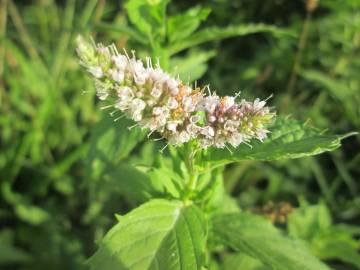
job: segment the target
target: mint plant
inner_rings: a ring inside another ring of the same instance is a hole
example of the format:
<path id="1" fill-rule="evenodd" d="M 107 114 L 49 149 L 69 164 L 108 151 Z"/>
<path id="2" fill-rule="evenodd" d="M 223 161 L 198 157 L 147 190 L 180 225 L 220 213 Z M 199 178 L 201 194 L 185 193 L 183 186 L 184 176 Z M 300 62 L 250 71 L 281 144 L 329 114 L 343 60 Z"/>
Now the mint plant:
<path id="1" fill-rule="evenodd" d="M 110 124 L 117 128 L 111 135 L 112 139 L 120 138 L 125 140 L 126 145 L 113 145 L 105 138 L 103 142 L 110 158 L 120 159 L 119 155 L 126 156 L 144 137 L 160 145 L 160 150 L 153 162 L 145 162 L 146 148 L 143 160 L 132 161 L 128 164 L 108 165 L 103 161 L 94 163 L 102 168 L 101 174 L 120 174 L 125 181 L 120 185 L 124 192 L 142 204 L 123 216 L 116 215 L 118 222 L 101 240 L 98 251 L 88 260 L 92 269 L 156 269 L 165 270 L 190 269 L 216 269 L 212 257 L 223 250 L 230 250 L 248 260 L 255 260 L 268 269 L 293 270 L 324 270 L 330 268 L 318 259 L 304 243 L 287 236 L 264 218 L 240 208 L 231 196 L 223 190 L 223 170 L 225 165 L 249 160 L 268 161 L 306 157 L 337 149 L 343 139 L 350 135 L 329 135 L 307 123 L 301 123 L 288 116 L 275 116 L 275 109 L 265 105 L 268 99 L 249 101 L 240 98 L 240 93 L 221 97 L 207 87 L 197 87 L 185 82 L 194 69 L 192 80 L 202 76 L 196 65 L 203 65 L 213 54 L 198 58 L 177 59 L 176 63 L 179 70 L 183 72 L 182 65 L 192 63 L 183 74 L 175 75 L 176 69 L 169 73 L 172 54 L 210 40 L 260 31 L 282 32 L 274 27 L 263 25 L 232 26 L 225 29 L 215 28 L 196 31 L 201 21 L 207 17 L 209 10 L 197 7 L 185 13 L 166 19 L 166 1 L 141 1 L 133 0 L 125 4 L 130 20 L 136 27 L 121 27 L 116 29 L 126 33 L 140 44 L 150 44 L 149 55 L 144 62 L 138 59 L 134 52 L 120 51 L 113 45 L 106 46 L 87 41 L 80 36 L 77 40 L 77 52 L 82 66 L 93 80 L 97 95 L 103 104 L 103 109 L 110 109 L 113 120 Z M 179 26 L 187 31 L 176 31 Z M 101 25 L 107 29 L 112 26 Z"/>
<path id="2" fill-rule="evenodd" d="M 112 115 L 117 115 L 114 122 L 126 116 L 135 123 L 130 129 L 137 127 L 147 131 L 148 139 L 165 140 L 170 152 L 170 167 L 166 163 L 145 169 L 151 180 L 143 184 L 148 185 L 148 201 L 124 216 L 118 216 L 118 223 L 107 234 L 102 241 L 99 249 L 89 261 L 93 269 L 207 269 L 211 252 L 225 246 L 258 259 L 274 269 L 328 269 L 328 267 L 310 254 L 306 247 L 296 241 L 286 237 L 268 221 L 251 213 L 227 208 L 224 204 L 229 195 L 225 194 L 222 188 L 222 169 L 226 164 L 248 160 L 261 160 L 266 161 L 295 158 L 314 155 L 339 148 L 341 139 L 347 136 L 327 135 L 307 123 L 301 124 L 287 117 L 276 117 L 273 109 L 265 106 L 265 102 L 258 99 L 252 102 L 243 99 L 239 101 L 238 95 L 221 97 L 210 91 L 209 87 L 201 88 L 194 88 L 162 70 L 159 63 L 154 66 L 150 57 L 146 59 L 146 65 L 135 57 L 134 52 L 130 57 L 126 51 L 119 53 L 115 46 L 93 45 L 79 36 L 77 50 L 81 64 L 93 79 L 97 95 L 105 104 L 104 108 L 114 108 Z"/>

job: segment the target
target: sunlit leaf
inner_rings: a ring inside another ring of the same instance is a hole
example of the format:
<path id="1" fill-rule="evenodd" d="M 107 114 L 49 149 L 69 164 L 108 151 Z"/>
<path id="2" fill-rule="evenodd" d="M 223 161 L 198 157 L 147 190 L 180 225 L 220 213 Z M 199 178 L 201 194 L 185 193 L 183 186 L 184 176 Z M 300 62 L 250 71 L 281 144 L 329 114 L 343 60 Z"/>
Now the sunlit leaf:
<path id="1" fill-rule="evenodd" d="M 289 118 L 283 118 L 279 117 L 270 128 L 270 136 L 264 142 L 256 141 L 251 141 L 251 147 L 245 144 L 242 144 L 231 152 L 226 149 L 209 149 L 204 158 L 211 166 L 215 166 L 222 165 L 234 162 L 238 162 L 248 160 L 252 160 L 267 161 L 285 159 L 291 159 L 320 154 L 327 151 L 332 151 L 341 146 L 341 140 L 349 136 L 354 135 L 354 133 L 351 133 L 343 135 L 327 135 L 325 132 L 313 127 L 308 123 L 300 123 Z"/>
<path id="2" fill-rule="evenodd" d="M 163 38 L 165 35 L 166 28 L 165 25 L 165 19 L 166 7 L 169 1 L 170 0 L 129 0 L 125 5 L 130 21 L 135 25 L 138 30 L 148 36 L 152 41 L 152 37 L 158 32 Z"/>
<path id="3" fill-rule="evenodd" d="M 196 270 L 201 269 L 203 261 L 203 256 L 205 244 L 206 224 L 199 209 L 193 205 L 185 205 L 180 201 L 153 200 L 137 208 L 128 214 L 119 218 L 119 223 L 110 230 L 100 244 L 100 248 L 89 261 L 92 270 L 111 270 L 115 269 L 119 270 L 123 269 L 130 270 L 156 270 Z"/>
<path id="4" fill-rule="evenodd" d="M 214 217 L 212 222 L 213 226 L 213 231 L 215 239 L 237 251 L 241 252 L 261 261 L 274 269 L 281 270 L 329 270 L 329 268 L 315 257 L 311 255 L 306 246 L 301 242 L 286 237 L 267 220 L 261 217 L 248 213 L 236 213 L 232 214 L 220 215 Z"/>
<path id="5" fill-rule="evenodd" d="M 207 18 L 211 10 L 208 8 L 202 8 L 198 6 L 189 9 L 184 13 L 170 17 L 167 21 L 167 30 L 169 41 L 172 42 L 183 39 L 187 37 L 195 31 L 199 26 L 201 22 Z"/>
<path id="6" fill-rule="evenodd" d="M 242 36 L 255 33 L 264 32 L 268 32 L 279 35 L 284 34 L 289 34 L 289 33 L 274 26 L 262 24 L 242 24 L 240 25 L 234 25 L 223 28 L 216 27 L 212 27 L 201 30 L 182 40 L 173 44 L 170 49 L 170 53 L 174 54 L 188 48 L 207 42 L 215 40 L 219 40 L 232 37 L 238 36 Z"/>

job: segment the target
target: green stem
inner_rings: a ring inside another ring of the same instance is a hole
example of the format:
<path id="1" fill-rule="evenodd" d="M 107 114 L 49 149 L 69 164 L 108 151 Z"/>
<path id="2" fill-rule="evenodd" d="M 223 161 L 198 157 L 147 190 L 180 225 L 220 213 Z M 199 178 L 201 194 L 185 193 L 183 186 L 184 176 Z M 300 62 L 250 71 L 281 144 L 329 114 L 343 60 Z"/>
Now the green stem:
<path id="1" fill-rule="evenodd" d="M 189 174 L 189 178 L 186 186 L 186 190 L 184 198 L 187 202 L 187 200 L 191 200 L 193 193 L 196 189 L 198 180 L 198 175 L 199 175 L 197 171 L 194 167 L 194 158 L 197 151 L 192 149 L 192 147 L 190 147 L 189 151 L 185 152 L 187 153 L 185 156 L 185 163 L 187 167 Z"/>

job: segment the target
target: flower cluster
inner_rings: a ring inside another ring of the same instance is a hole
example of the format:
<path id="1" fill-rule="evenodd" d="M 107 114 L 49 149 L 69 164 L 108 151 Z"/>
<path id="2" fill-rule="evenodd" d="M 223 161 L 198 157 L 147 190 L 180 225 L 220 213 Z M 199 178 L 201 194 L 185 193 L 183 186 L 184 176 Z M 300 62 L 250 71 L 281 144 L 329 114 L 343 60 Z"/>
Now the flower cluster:
<path id="1" fill-rule="evenodd" d="M 265 101 L 256 100 L 252 103 L 244 100 L 237 104 L 236 97 L 220 97 L 215 94 L 205 95 L 200 88 L 193 89 L 162 70 L 158 63 L 154 68 L 150 58 L 146 58 L 146 65 L 135 57 L 134 52 L 131 57 L 125 52 L 121 55 L 114 45 L 107 46 L 91 44 L 79 37 L 77 41 L 77 51 L 81 64 L 93 78 L 98 97 L 102 100 L 108 100 L 114 103 L 114 107 L 136 122 L 141 128 L 150 130 L 150 134 L 157 132 L 172 145 L 179 145 L 194 139 L 198 139 L 201 147 L 205 148 L 211 146 L 222 148 L 229 144 L 235 147 L 242 143 L 246 143 L 253 138 L 264 140 L 268 132 L 265 127 L 275 115 L 265 105 Z"/>

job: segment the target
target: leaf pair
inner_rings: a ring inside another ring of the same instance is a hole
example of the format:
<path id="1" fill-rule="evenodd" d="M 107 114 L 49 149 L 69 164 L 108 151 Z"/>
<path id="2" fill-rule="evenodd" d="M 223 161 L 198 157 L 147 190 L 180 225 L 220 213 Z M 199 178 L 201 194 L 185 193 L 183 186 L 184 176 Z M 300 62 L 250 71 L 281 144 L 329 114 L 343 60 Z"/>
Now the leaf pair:
<path id="1" fill-rule="evenodd" d="M 155 269 L 160 270 L 201 270 L 205 265 L 205 252 L 209 226 L 211 229 L 210 240 L 216 241 L 257 259 L 274 269 L 285 270 L 325 270 L 329 268 L 311 255 L 303 243 L 287 238 L 268 221 L 252 214 L 244 213 L 221 214 L 207 220 L 199 208 L 192 204 L 186 205 L 179 201 L 152 200 L 119 219 L 119 223 L 110 230 L 101 243 L 100 248 L 89 261 L 92 270 L 122 269 L 133 270 Z"/>

